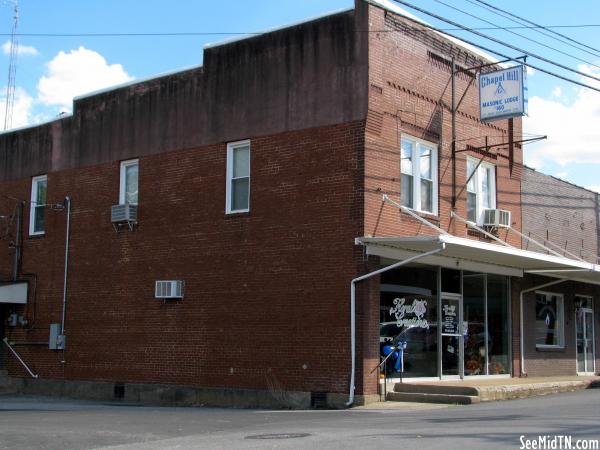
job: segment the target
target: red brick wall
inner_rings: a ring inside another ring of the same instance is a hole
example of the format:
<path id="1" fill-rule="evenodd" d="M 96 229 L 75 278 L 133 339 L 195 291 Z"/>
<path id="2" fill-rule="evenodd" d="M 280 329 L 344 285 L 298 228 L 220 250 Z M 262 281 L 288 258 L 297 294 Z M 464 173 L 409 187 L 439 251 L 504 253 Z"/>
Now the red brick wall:
<path id="1" fill-rule="evenodd" d="M 452 193 L 451 134 L 451 69 L 429 54 L 435 54 L 449 61 L 454 55 L 460 68 L 481 64 L 480 60 L 431 32 L 410 32 L 406 27 L 415 27 L 410 22 L 372 5 L 369 9 L 369 29 L 388 31 L 370 33 L 369 59 L 369 108 L 366 131 L 365 168 L 365 234 L 376 236 L 409 236 L 436 232 L 387 204 L 382 204 L 382 194 L 386 193 L 399 203 L 400 189 L 400 136 L 406 134 L 438 144 L 439 212 L 437 217 L 426 215 L 427 219 L 458 236 L 469 237 L 464 224 L 450 219 Z M 486 135 L 490 145 L 508 141 L 508 121 L 504 120 L 486 124 L 479 121 L 477 83 L 470 84 L 470 78 L 460 73 L 456 78 L 457 102 L 462 99 L 457 115 L 457 150 L 464 150 L 467 144 L 477 147 L 485 145 Z M 497 166 L 497 208 L 511 210 L 513 226 L 519 231 L 521 225 L 520 204 L 520 167 L 523 152 L 516 147 L 512 174 L 509 169 L 508 150 L 506 146 L 486 154 L 485 161 Z M 466 155 L 477 157 L 479 153 L 468 151 L 457 154 L 456 178 L 457 184 L 457 214 L 466 219 L 466 190 L 461 190 L 466 182 Z M 515 121 L 515 141 L 521 137 L 521 120 Z M 520 247 L 520 240 L 512 233 L 507 237 L 510 244 Z M 500 237 L 506 237 L 506 231 Z"/>
<path id="2" fill-rule="evenodd" d="M 598 334 L 600 319 L 598 304 L 600 296 L 600 287 L 588 284 L 575 282 L 566 282 L 540 289 L 540 291 L 560 294 L 564 295 L 564 348 L 558 349 L 540 349 L 535 346 L 535 292 L 526 293 L 523 301 L 525 373 L 529 376 L 553 376 L 576 375 L 576 367 L 575 312 L 574 299 L 575 295 L 583 295 L 592 296 L 595 300 L 594 316 L 596 355 L 596 370 L 600 369 L 600 359 L 598 353 L 600 346 L 600 340 Z M 536 276 L 528 276 L 513 284 L 513 297 L 517 301 L 512 305 L 518 307 L 519 294 L 521 290 L 547 283 L 555 280 L 548 278 Z M 514 343 L 517 351 L 513 354 L 516 360 L 519 356 L 519 340 L 515 339 Z M 517 319 L 512 326 L 516 334 L 519 334 L 519 323 Z"/>
<path id="3" fill-rule="evenodd" d="M 596 264 L 598 252 L 598 217 L 599 213 L 598 194 L 583 188 L 526 167 L 523 172 L 522 189 L 523 233 L 546 245 L 553 244 L 575 255 Z M 522 247 L 535 251 L 545 251 L 534 244 L 524 241 Z"/>
<path id="4" fill-rule="evenodd" d="M 65 352 L 52 352 L 44 346 L 21 346 L 19 351 L 41 377 L 257 388 L 283 387 L 292 390 L 347 392 L 349 379 L 349 281 L 364 269 L 361 250 L 353 245 L 354 238 L 362 234 L 362 158 L 364 121 L 252 138 L 250 213 L 225 216 L 226 143 L 140 158 L 140 192 L 139 225 L 135 231 L 115 233 L 110 222 L 110 206 L 118 203 L 119 162 L 47 174 L 49 202 L 60 202 L 68 194 L 73 204 Z M 38 274 L 37 298 L 23 309 L 32 323 L 34 307 L 36 318 L 31 329 L 12 329 L 11 340 L 34 342 L 47 341 L 49 324 L 60 322 L 66 212 L 47 211 L 46 236 L 24 238 L 23 272 Z M 164 303 L 154 298 L 154 281 L 160 278 L 185 280 L 185 299 Z M 30 199 L 30 178 L 2 183 L 0 190 L 20 199 Z M 0 215 L 11 211 L 13 202 L 5 198 L 0 199 Z M 0 275 L 7 277 L 9 267 L 4 250 Z M 11 375 L 23 375 L 23 371 L 11 360 Z"/>

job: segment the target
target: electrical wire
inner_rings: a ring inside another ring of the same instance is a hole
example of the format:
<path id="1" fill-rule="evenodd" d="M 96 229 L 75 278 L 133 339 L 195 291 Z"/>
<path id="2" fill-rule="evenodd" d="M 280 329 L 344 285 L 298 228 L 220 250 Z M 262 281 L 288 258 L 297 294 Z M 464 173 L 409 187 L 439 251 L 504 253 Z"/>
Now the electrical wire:
<path id="1" fill-rule="evenodd" d="M 493 50 L 482 45 L 466 39 L 441 30 L 437 28 L 419 21 L 403 16 L 406 19 L 420 26 L 445 35 L 488 52 L 506 59 L 510 61 L 518 62 L 518 63 L 554 77 L 595 91 L 600 92 L 600 89 L 556 73 L 535 65 L 522 61 L 517 58 L 508 56 L 496 50 Z M 443 21 L 449 22 L 449 20 L 441 17 L 400 0 L 393 0 L 407 6 Z M 464 30 L 470 31 L 467 27 L 459 26 Z M 421 31 L 417 29 L 416 31 Z"/>
<path id="2" fill-rule="evenodd" d="M 555 48 L 537 40 L 531 38 L 523 34 L 513 31 L 503 27 L 498 27 L 499 30 L 503 30 L 539 45 L 546 48 L 554 51 L 568 57 L 600 69 L 600 66 L 571 54 Z M 436 2 L 454 10 L 488 24 L 492 24 L 494 23 L 473 14 L 451 5 L 441 0 L 433 0 Z"/>
<path id="3" fill-rule="evenodd" d="M 175 37 L 198 36 L 224 36 L 247 35 L 261 35 L 270 32 L 268 31 L 229 31 L 207 32 L 197 32 L 193 31 L 185 32 L 138 32 L 132 33 L 117 32 L 111 33 L 109 32 L 101 33 L 16 33 L 15 36 L 20 37 Z M 566 28 L 600 28 L 600 24 L 585 24 L 563 25 L 558 24 L 554 25 L 538 25 L 526 26 L 528 25 L 502 27 L 498 26 L 484 27 L 473 27 L 472 30 L 507 30 L 530 29 L 534 30 L 539 29 Z M 393 32 L 393 30 L 355 30 L 355 32 L 362 33 L 374 33 Z M 438 28 L 442 31 L 459 31 L 463 28 Z M 8 37 L 13 35 L 10 33 L 0 33 L 0 37 Z M 465 0 L 471 3 L 473 0 Z M 513 20 L 515 23 L 519 22 Z"/>
<path id="4" fill-rule="evenodd" d="M 442 21 L 461 28 L 466 31 L 470 32 L 491 41 L 526 55 L 540 60 L 547 63 L 590 79 L 600 82 L 600 78 L 585 73 L 548 59 L 542 56 L 538 55 L 502 41 L 502 40 L 492 37 L 469 28 L 458 23 L 423 9 L 403 0 L 393 0 L 396 2 L 427 15 Z"/>
<path id="5" fill-rule="evenodd" d="M 600 54 L 600 50 L 578 41 L 571 38 L 567 36 L 554 31 L 548 28 L 551 27 L 545 27 L 535 23 L 529 20 L 516 15 L 505 10 L 503 10 L 495 6 L 481 0 L 476 0 L 478 4 L 485 5 L 489 9 L 496 11 L 496 13 L 501 12 L 509 16 L 520 20 L 524 22 L 529 24 L 534 25 L 534 28 L 540 28 L 545 29 L 551 33 L 561 37 L 569 41 L 592 50 Z M 538 30 L 541 34 L 548 36 L 547 34 L 542 32 Z M 561 42 L 565 42 L 555 38 L 553 38 Z M 512 21 L 516 23 L 521 23 L 514 20 Z M 466 0 L 472 3 L 474 2 L 471 0 Z M 597 53 L 595 56 L 599 56 Z M 580 49 L 584 51 L 586 50 Z"/>

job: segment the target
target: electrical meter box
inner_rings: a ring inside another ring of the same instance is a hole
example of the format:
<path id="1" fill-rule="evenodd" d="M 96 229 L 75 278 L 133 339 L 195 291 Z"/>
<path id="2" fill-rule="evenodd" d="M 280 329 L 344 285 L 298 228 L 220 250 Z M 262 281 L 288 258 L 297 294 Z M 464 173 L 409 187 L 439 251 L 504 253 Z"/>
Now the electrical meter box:
<path id="1" fill-rule="evenodd" d="M 59 323 L 50 324 L 49 345 L 49 349 L 54 350 L 64 350 L 65 346 L 65 336 L 61 332 L 61 327 Z"/>

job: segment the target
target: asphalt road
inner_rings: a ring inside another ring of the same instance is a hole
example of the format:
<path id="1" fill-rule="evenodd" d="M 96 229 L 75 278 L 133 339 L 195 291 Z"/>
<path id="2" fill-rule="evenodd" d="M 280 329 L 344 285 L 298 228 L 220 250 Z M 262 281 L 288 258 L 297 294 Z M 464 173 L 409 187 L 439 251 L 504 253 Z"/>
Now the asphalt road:
<path id="1" fill-rule="evenodd" d="M 0 449 L 81 449 L 104 448 L 124 449 L 255 448 L 341 448 L 345 449 L 382 448 L 422 449 L 508 448 L 517 449 L 521 447 L 520 435 L 532 440 L 539 435 L 569 435 L 576 439 L 600 439 L 600 389 L 526 399 L 467 406 L 433 407 L 404 406 L 400 409 L 358 409 L 339 411 L 275 411 L 202 408 L 167 408 L 128 406 L 28 397 L 0 397 Z"/>

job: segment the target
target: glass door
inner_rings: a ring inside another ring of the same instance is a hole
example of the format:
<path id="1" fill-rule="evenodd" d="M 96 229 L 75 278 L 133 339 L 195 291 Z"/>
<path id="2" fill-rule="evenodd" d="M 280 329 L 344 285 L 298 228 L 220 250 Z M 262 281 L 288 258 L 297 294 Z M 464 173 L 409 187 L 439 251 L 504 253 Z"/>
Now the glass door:
<path id="1" fill-rule="evenodd" d="M 441 297 L 441 360 L 442 376 L 451 378 L 462 376 L 462 362 L 463 358 L 462 353 L 462 296 L 443 293 Z"/>
<path id="2" fill-rule="evenodd" d="M 593 310 L 588 308 L 580 307 L 576 311 L 576 336 L 577 340 L 576 344 L 577 354 L 577 373 L 595 373 L 594 366 L 594 338 L 593 315 Z"/>

